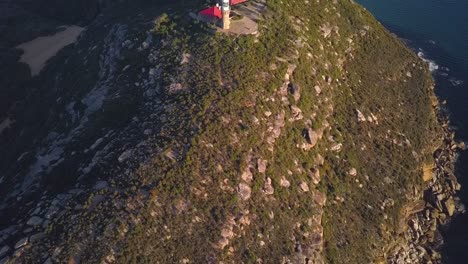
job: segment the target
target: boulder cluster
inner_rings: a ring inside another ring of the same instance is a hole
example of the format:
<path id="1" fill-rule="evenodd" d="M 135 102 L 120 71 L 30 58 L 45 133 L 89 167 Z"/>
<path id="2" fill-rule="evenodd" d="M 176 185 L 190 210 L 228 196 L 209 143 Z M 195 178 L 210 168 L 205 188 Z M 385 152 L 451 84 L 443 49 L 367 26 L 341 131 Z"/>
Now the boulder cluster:
<path id="1" fill-rule="evenodd" d="M 403 218 L 406 220 L 403 236 L 403 242 L 398 245 L 389 258 L 389 262 L 397 264 L 404 263 L 441 263 L 441 256 L 440 251 L 444 241 L 441 232 L 442 228 L 450 223 L 450 218 L 456 214 L 465 212 L 465 207 L 460 201 L 457 194 L 461 187 L 454 174 L 454 167 L 459 150 L 465 149 L 465 143 L 456 143 L 454 139 L 455 134 L 449 125 L 447 118 L 440 116 L 438 121 L 443 124 L 444 136 L 441 138 L 442 144 L 433 152 L 434 164 L 426 165 L 424 169 L 423 179 L 427 185 L 422 198 L 411 205 L 406 212 L 408 217 Z"/>

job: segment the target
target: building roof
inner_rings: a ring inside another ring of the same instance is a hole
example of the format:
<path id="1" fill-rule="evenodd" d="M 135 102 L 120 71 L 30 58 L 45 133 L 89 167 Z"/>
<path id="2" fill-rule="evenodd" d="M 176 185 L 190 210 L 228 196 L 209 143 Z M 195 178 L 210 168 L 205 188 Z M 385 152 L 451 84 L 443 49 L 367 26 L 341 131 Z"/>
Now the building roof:
<path id="1" fill-rule="evenodd" d="M 246 0 L 230 0 L 230 4 L 231 6 L 242 3 L 248 1 Z"/>
<path id="2" fill-rule="evenodd" d="M 222 17 L 222 13 L 218 6 L 214 6 L 203 10 L 198 13 L 201 15 L 202 15 L 210 17 L 218 17 L 216 18 L 221 19 Z"/>
<path id="3" fill-rule="evenodd" d="M 214 6 L 200 11 L 199 14 L 202 15 L 212 18 L 216 18 L 220 19 L 222 18 L 222 14 L 221 10 L 219 6 Z M 230 0 L 230 5 L 236 5 L 247 1 L 249 0 Z"/>

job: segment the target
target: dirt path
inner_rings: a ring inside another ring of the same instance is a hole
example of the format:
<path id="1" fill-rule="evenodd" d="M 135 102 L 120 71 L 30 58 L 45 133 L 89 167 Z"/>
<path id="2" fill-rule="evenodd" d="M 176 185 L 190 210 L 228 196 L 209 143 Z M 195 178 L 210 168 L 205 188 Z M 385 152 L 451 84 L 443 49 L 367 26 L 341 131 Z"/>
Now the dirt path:
<path id="1" fill-rule="evenodd" d="M 31 69 L 31 75 L 34 76 L 38 74 L 42 69 L 45 65 L 48 60 L 55 55 L 60 50 L 64 47 L 76 41 L 79 35 L 84 29 L 84 28 L 76 26 L 68 26 L 64 30 L 57 33 L 51 36 L 39 37 L 33 40 L 19 45 L 17 48 L 24 50 L 24 53 L 21 57 L 20 62 L 23 62 L 29 65 Z"/>

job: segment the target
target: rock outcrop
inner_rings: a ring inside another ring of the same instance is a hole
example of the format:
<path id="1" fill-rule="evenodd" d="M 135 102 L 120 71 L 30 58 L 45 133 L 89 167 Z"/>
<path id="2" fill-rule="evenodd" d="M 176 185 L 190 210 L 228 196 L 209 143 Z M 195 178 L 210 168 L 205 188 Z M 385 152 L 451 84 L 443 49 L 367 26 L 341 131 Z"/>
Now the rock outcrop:
<path id="1" fill-rule="evenodd" d="M 461 187 L 454 175 L 454 168 L 456 161 L 457 151 L 463 150 L 464 146 L 456 143 L 454 140 L 454 133 L 450 127 L 447 117 L 437 108 L 439 112 L 439 121 L 442 125 L 444 132 L 440 140 L 443 143 L 433 152 L 434 164 L 428 164 L 423 167 L 422 174 L 423 180 L 426 184 L 424 192 L 420 195 L 415 197 L 416 201 L 408 207 L 404 213 L 403 234 L 403 241 L 395 245 L 389 255 L 388 259 L 390 263 L 442 263 L 440 251 L 444 242 L 441 232 L 445 226 L 450 224 L 450 219 L 454 214 L 465 213 L 465 207 L 459 200 L 457 193 Z"/>

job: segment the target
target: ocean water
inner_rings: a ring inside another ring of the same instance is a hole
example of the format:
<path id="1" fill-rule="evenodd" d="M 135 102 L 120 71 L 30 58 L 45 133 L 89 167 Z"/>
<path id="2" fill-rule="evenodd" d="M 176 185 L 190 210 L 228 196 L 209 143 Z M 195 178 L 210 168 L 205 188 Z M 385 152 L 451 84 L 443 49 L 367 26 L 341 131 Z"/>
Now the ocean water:
<path id="1" fill-rule="evenodd" d="M 386 27 L 402 39 L 423 59 L 427 61 L 436 81 L 436 93 L 439 98 L 446 101 L 452 125 L 456 127 L 456 135 L 457 139 L 468 143 L 468 0 L 356 0 L 368 10 Z M 445 242 L 443 257 L 445 263 L 468 263 L 468 212 L 454 218 L 450 226 L 443 233 Z M 459 195 L 464 204 L 468 206 L 468 150 L 460 154 L 456 168 L 459 180 L 462 185 L 462 190 Z"/>

